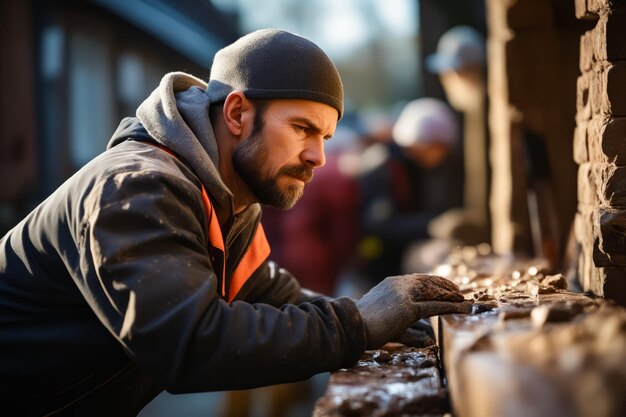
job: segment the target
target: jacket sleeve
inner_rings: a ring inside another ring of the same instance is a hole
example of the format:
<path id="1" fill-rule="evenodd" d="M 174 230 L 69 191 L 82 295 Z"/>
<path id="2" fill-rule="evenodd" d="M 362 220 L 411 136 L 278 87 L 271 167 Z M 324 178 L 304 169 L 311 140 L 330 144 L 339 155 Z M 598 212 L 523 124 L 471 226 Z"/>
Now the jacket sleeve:
<path id="1" fill-rule="evenodd" d="M 236 299 L 246 301 L 252 303 L 260 303 L 269 304 L 276 307 L 279 307 L 285 304 L 300 304 L 306 302 L 311 302 L 322 297 L 326 297 L 325 295 L 303 288 L 295 277 L 288 271 L 280 266 L 274 261 L 268 260 L 259 267 L 237 295 Z"/>
<path id="2" fill-rule="evenodd" d="M 285 304 L 279 308 L 263 303 L 234 302 L 229 305 L 217 294 L 217 282 L 207 250 L 206 222 L 199 190 L 189 181 L 173 176 L 150 172 L 116 174 L 103 182 L 85 201 L 88 215 L 83 219 L 85 232 L 80 264 L 82 280 L 77 285 L 99 319 L 115 337 L 138 367 L 152 375 L 172 392 L 193 392 L 211 390 L 240 389 L 304 379 L 318 373 L 352 365 L 360 357 L 366 345 L 363 323 L 354 302 L 349 299 L 318 299 L 311 303 Z"/>

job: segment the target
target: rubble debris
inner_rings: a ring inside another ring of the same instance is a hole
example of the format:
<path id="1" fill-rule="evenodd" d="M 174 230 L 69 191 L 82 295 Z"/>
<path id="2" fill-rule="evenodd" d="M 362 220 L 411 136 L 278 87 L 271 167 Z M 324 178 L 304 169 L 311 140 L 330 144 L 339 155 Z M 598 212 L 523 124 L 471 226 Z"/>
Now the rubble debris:
<path id="1" fill-rule="evenodd" d="M 442 416 L 450 410 L 446 389 L 442 386 L 437 347 L 418 348 L 391 346 L 391 351 L 388 344 L 379 350 L 366 352 L 356 366 L 334 372 L 331 376 L 326 394 L 318 400 L 312 417 L 402 417 Z"/>
<path id="2" fill-rule="evenodd" d="M 571 320 L 583 311 L 583 307 L 582 305 L 570 302 L 560 302 L 558 303 L 541 305 L 534 308 L 531 313 L 532 322 L 534 327 L 542 327 L 549 322 L 566 322 Z"/>
<path id="3" fill-rule="evenodd" d="M 529 317 L 531 313 L 531 309 L 525 308 L 518 309 L 517 307 L 513 309 L 509 309 L 501 311 L 498 315 L 498 319 L 500 322 L 518 319 L 523 319 Z"/>
<path id="4" fill-rule="evenodd" d="M 474 315 L 480 314 L 485 312 L 494 310 L 498 307 L 498 303 L 494 301 L 490 301 L 486 302 L 474 303 L 472 307 L 472 311 L 471 314 Z"/>
<path id="5" fill-rule="evenodd" d="M 626 415 L 626 403 L 623 399 L 623 388 L 626 384 L 626 312 L 606 300 L 568 291 L 565 279 L 561 274 L 549 275 L 542 260 L 525 260 L 466 250 L 451 254 L 450 263 L 437 268 L 434 272 L 459 285 L 465 301 L 459 304 L 470 306 L 472 315 L 452 314 L 439 316 L 436 320 L 438 342 L 445 357 L 439 358 L 437 346 L 411 348 L 398 344 L 387 344 L 381 350 L 367 352 L 355 367 L 333 373 L 325 396 L 318 401 L 313 417 L 349 417 L 442 416 L 449 411 L 448 389 L 454 406 L 454 415 L 460 417 L 485 417 L 496 416 L 519 417 L 530 415 L 615 417 Z M 446 387 L 441 382 L 440 359 L 446 364 Z"/>
<path id="6" fill-rule="evenodd" d="M 623 390 L 626 383 L 626 311 L 601 298 L 592 298 L 587 294 L 567 291 L 567 283 L 562 274 L 549 275 L 539 262 L 503 257 L 499 260 L 475 256 L 471 260 L 455 257 L 451 263 L 440 270 L 447 271 L 446 277 L 459 285 L 466 298 L 476 301 L 493 297 L 497 308 L 495 312 L 478 316 L 440 316 L 438 324 L 449 390 L 456 417 L 468 417 L 546 415 L 563 417 L 573 415 L 614 417 L 626 415 L 626 403 L 623 398 Z M 475 304 L 474 310 L 481 308 Z"/>
<path id="7" fill-rule="evenodd" d="M 548 275 L 543 278 L 540 282 L 541 285 L 555 288 L 556 289 L 567 290 L 567 282 L 563 274 L 556 274 L 554 275 Z"/>
<path id="8" fill-rule="evenodd" d="M 379 363 L 384 363 L 389 362 L 392 360 L 392 356 L 386 351 L 382 350 L 378 350 L 373 353 L 372 358 L 375 361 Z"/>
<path id="9" fill-rule="evenodd" d="M 475 293 L 474 292 L 473 298 L 477 301 L 490 301 L 494 300 L 494 297 L 486 292 L 487 291 L 480 291 Z"/>

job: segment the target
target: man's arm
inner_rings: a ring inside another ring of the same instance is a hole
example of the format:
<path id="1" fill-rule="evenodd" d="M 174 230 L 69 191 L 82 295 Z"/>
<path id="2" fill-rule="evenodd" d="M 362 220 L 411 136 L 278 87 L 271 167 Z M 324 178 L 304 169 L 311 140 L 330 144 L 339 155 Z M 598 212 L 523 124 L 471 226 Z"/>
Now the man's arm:
<path id="1" fill-rule="evenodd" d="M 280 309 L 263 303 L 254 304 L 238 301 L 228 304 L 217 295 L 217 280 L 207 251 L 206 228 L 199 191 L 195 185 L 181 178 L 148 172 L 115 175 L 98 187 L 97 206 L 86 218 L 86 239 L 81 250 L 81 281 L 77 283 L 85 298 L 100 320 L 119 342 L 138 367 L 154 376 L 167 389 L 174 392 L 237 389 L 304 379 L 314 374 L 353 364 L 364 350 L 366 343 L 364 326 L 355 303 L 348 299 L 331 300 L 321 299 L 300 305 L 285 304 Z"/>
<path id="2" fill-rule="evenodd" d="M 235 299 L 244 300 L 251 303 L 264 303 L 279 307 L 285 304 L 298 304 L 315 300 L 325 295 L 303 288 L 301 286 L 295 277 L 287 270 L 279 266 L 276 262 L 266 260 L 246 283 Z"/>

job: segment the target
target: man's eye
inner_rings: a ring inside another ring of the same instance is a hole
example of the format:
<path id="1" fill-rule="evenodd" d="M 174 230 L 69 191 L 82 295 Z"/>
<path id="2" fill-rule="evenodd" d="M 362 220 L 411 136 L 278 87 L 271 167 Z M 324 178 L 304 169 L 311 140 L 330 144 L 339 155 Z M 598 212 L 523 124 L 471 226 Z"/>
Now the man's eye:
<path id="1" fill-rule="evenodd" d="M 302 132 L 306 133 L 310 130 L 309 129 L 307 126 L 295 125 L 295 129 Z"/>

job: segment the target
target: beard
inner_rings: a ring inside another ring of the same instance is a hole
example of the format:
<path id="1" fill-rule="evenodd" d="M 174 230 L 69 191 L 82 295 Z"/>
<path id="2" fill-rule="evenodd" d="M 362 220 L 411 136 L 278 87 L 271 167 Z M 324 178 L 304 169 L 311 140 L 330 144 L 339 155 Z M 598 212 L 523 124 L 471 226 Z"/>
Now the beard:
<path id="1" fill-rule="evenodd" d="M 279 178 L 284 175 L 293 177 L 302 180 L 305 184 L 311 181 L 313 177 L 313 168 L 307 164 L 283 166 L 275 175 L 263 175 L 269 153 L 262 134 L 260 133 L 251 135 L 240 143 L 235 149 L 232 158 L 233 165 L 237 173 L 243 180 L 260 203 L 284 210 L 292 208 L 303 195 L 303 188 L 295 184 L 288 185 L 286 189 L 282 189 L 279 184 Z"/>

